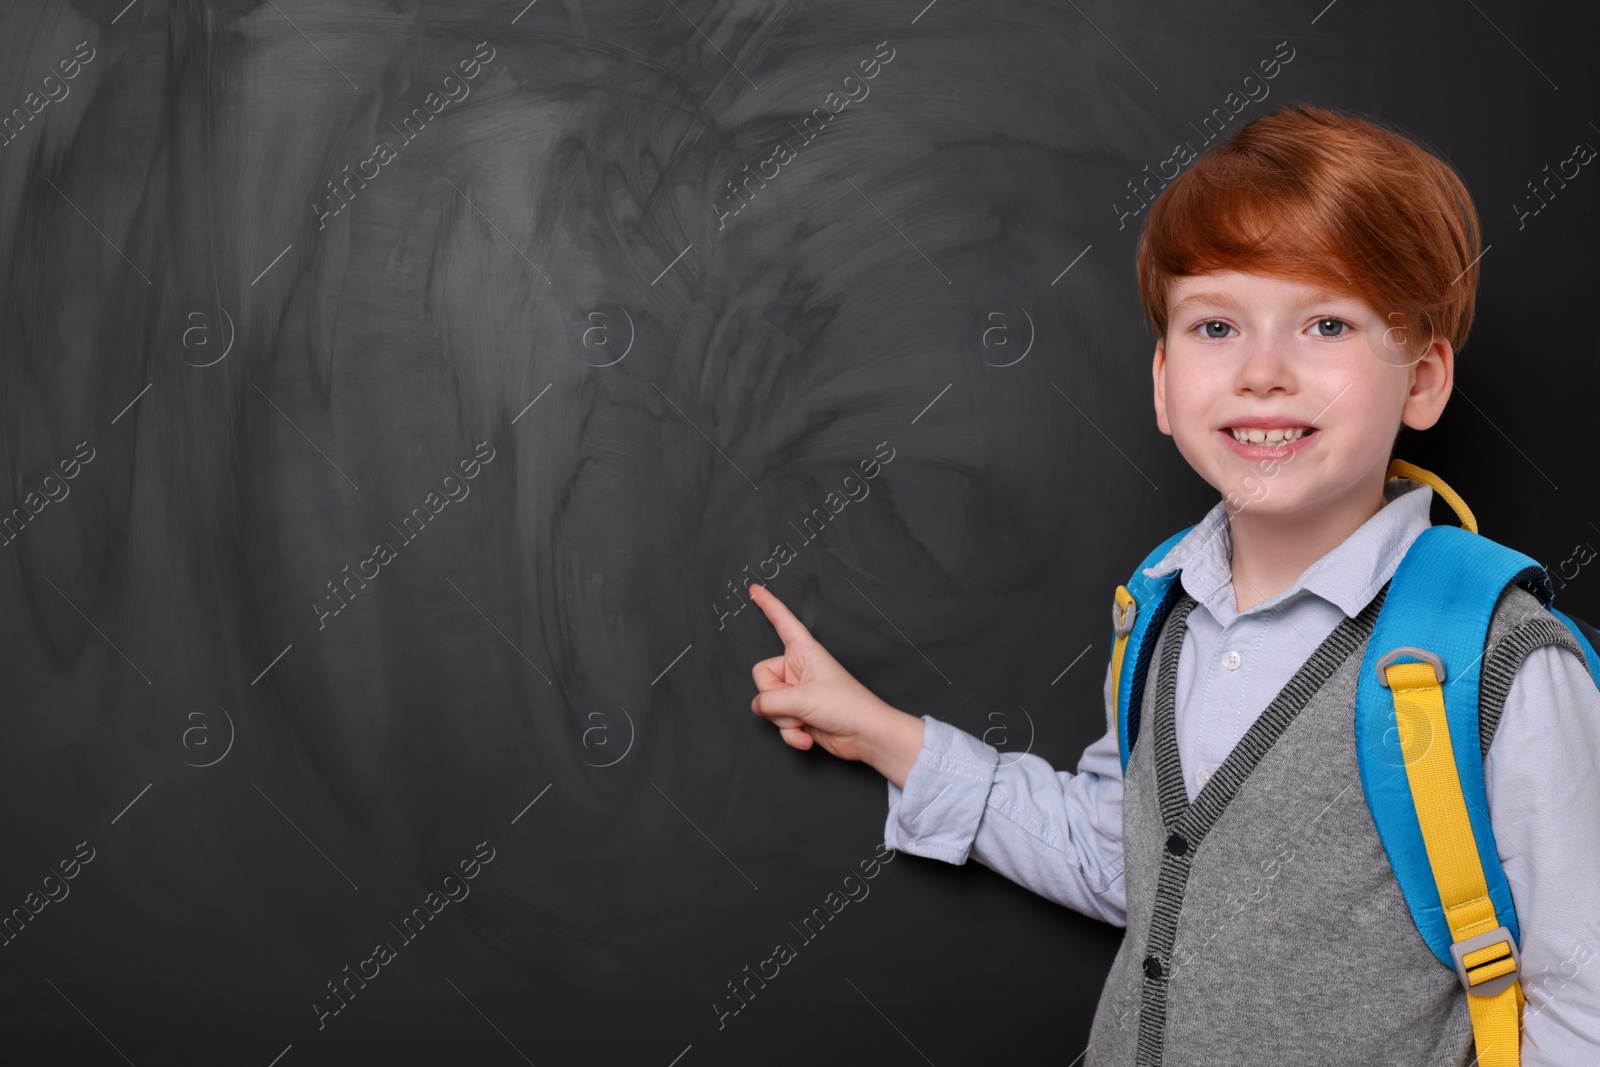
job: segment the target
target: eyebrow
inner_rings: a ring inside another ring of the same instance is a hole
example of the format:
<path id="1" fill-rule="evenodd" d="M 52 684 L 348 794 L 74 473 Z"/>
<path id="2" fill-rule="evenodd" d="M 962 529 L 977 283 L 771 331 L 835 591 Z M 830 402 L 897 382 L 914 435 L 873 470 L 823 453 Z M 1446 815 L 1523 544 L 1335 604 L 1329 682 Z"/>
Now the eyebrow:
<path id="1" fill-rule="evenodd" d="M 1175 317 L 1194 305 L 1211 304 L 1227 307 L 1236 310 L 1242 310 L 1242 306 L 1238 299 L 1227 293 L 1218 291 L 1202 291 L 1188 295 L 1174 305 L 1170 313 Z M 1360 299 L 1350 294 L 1313 286 L 1303 286 L 1294 291 L 1295 299 L 1307 304 Z"/>
<path id="2" fill-rule="evenodd" d="M 1228 307 L 1238 310 L 1240 306 L 1239 302 L 1228 294 L 1219 292 L 1197 292 L 1189 295 L 1175 304 L 1171 311 L 1171 315 L 1178 315 L 1194 305 L 1205 304 L 1214 304 Z"/>

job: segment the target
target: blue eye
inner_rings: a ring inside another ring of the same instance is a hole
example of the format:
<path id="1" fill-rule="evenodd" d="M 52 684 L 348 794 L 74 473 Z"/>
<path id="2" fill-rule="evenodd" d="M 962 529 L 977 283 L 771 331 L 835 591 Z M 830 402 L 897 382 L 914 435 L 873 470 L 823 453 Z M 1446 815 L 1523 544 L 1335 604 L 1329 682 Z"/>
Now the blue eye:
<path id="1" fill-rule="evenodd" d="M 1233 328 L 1220 320 L 1210 320 L 1199 325 L 1203 332 L 1202 335 L 1208 339 L 1221 339 L 1227 336 L 1226 332 L 1220 333 L 1213 333 L 1211 327 L 1220 327 L 1225 331 Z"/>
<path id="2" fill-rule="evenodd" d="M 1338 329 L 1333 333 L 1322 333 L 1317 335 L 1324 337 L 1341 337 L 1350 324 L 1336 318 L 1329 317 L 1320 320 L 1315 324 L 1319 328 L 1330 324 Z"/>

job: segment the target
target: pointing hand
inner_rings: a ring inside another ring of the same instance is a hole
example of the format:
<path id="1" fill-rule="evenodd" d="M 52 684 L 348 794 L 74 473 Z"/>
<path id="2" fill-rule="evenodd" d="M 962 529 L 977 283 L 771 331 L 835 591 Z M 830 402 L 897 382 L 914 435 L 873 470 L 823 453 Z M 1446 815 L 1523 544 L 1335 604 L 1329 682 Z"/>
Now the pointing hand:
<path id="1" fill-rule="evenodd" d="M 751 709 L 772 721 L 787 744 L 804 751 L 817 744 L 841 759 L 867 761 L 899 786 L 915 761 L 922 744 L 923 720 L 889 706 L 844 669 L 775 595 L 761 585 L 752 583 L 748 593 L 772 624 L 785 645 L 783 654 L 756 663 L 752 672 L 758 692 Z"/>

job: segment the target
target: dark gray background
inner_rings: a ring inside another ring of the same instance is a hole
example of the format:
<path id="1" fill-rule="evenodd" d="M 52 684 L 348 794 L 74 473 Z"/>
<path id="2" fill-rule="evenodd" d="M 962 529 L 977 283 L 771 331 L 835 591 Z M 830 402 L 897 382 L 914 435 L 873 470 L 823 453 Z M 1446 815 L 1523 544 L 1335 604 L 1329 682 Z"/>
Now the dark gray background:
<path id="1" fill-rule="evenodd" d="M 1294 100 L 1380 115 L 1442 152 L 1467 180 L 1485 223 L 1479 315 L 1443 422 L 1401 439 L 1400 456 L 1442 474 L 1476 510 L 1485 532 L 1558 570 L 1599 533 L 1592 423 L 1599 173 L 1588 166 L 1520 229 L 1515 204 L 1581 140 L 1600 147 L 1590 5 L 1452 2 L 729 4 L 82 1 L 6 4 L 0 16 L 0 114 L 10 113 L 87 40 L 94 58 L 0 150 L 5 500 L 15 508 L 85 442 L 94 455 L 0 550 L 0 915 L 23 903 L 82 841 L 95 858 L 0 951 L 0 1056 L 9 1064 L 629 1064 L 1071 1062 L 1079 1053 L 1119 932 L 1036 897 L 985 869 L 898 856 L 722 1030 L 713 1005 L 881 842 L 887 790 L 870 768 L 788 748 L 749 708 L 752 664 L 780 647 L 756 608 L 732 616 L 728 584 L 787 538 L 799 551 L 771 584 L 841 661 L 887 700 L 1069 767 L 1100 732 L 1110 593 L 1149 549 L 1216 501 L 1153 423 L 1149 335 L 1137 307 L 1132 257 L 1138 221 L 1119 230 L 1114 205 L 1143 176 L 1287 40 L 1295 56 L 1228 127 Z M 471 84 L 319 231 L 316 198 L 485 39 L 495 55 Z M 886 42 L 895 50 L 869 87 L 720 230 L 717 195 Z M 313 1004 L 484 840 L 496 858 L 321 1031 Z M 389 531 L 482 441 L 495 458 L 406 546 Z M 808 544 L 794 527 L 883 441 L 895 458 Z M 388 539 L 397 557 L 319 630 L 327 583 Z M 1556 605 L 1600 620 L 1600 577 L 1568 561 Z"/>

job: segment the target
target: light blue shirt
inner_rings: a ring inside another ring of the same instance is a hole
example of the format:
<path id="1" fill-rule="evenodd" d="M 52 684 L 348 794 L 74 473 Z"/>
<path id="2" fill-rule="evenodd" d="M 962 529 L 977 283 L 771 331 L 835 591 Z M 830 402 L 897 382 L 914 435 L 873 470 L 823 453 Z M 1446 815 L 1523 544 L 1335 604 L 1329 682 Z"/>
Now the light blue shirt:
<path id="1" fill-rule="evenodd" d="M 1520 926 L 1524 1008 L 1521 1063 L 1526 1067 L 1600 1064 L 1600 693 L 1585 663 L 1562 647 L 1535 647 L 1515 674 L 1484 770 L 1494 834 Z M 962 865 L 970 857 L 1039 895 L 1115 925 L 1127 925 L 1122 846 L 1122 780 L 1108 662 L 1102 689 L 1107 734 L 1084 750 L 1076 772 L 1056 771 L 1040 756 L 1005 752 L 926 714 L 924 745 L 902 789 L 889 782 L 885 843 L 900 851 Z M 1280 593 L 1238 613 L 1231 583 L 1231 529 L 1222 500 L 1146 574 L 1153 577 L 1181 567 L 1180 582 L 1197 605 L 1190 615 L 1179 658 L 1175 711 L 1178 750 L 1190 802 L 1282 687 L 1342 620 L 1357 615 L 1395 571 L 1410 544 L 1430 523 L 1431 487 L 1406 478 L 1385 482 L 1386 506 Z"/>

